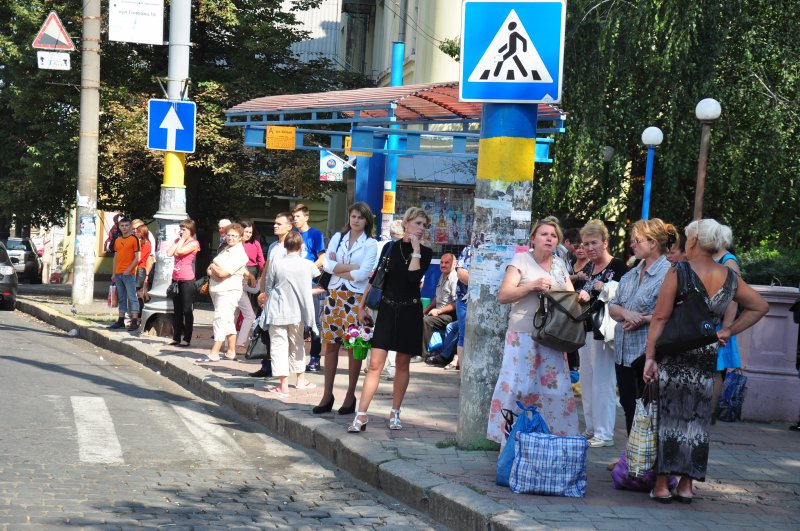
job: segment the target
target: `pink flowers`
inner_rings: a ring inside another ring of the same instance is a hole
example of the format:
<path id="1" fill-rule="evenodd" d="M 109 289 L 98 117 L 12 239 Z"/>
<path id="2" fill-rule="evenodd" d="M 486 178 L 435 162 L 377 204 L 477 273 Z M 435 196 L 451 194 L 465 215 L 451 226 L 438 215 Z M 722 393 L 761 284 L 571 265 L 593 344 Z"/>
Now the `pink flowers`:
<path id="1" fill-rule="evenodd" d="M 371 347 L 370 341 L 373 335 L 373 329 L 368 326 L 350 325 L 345 333 L 342 344 L 342 348 L 352 348 L 356 346 L 368 348 Z"/>

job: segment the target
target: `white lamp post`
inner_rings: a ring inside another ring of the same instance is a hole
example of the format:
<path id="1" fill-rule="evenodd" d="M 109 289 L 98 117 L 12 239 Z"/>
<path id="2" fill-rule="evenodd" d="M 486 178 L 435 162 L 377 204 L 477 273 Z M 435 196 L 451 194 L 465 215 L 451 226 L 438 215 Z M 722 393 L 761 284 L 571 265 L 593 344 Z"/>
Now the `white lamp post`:
<path id="1" fill-rule="evenodd" d="M 642 214 L 642 219 L 646 220 L 649 219 L 649 208 L 652 183 L 652 176 L 655 148 L 663 142 L 663 133 L 658 127 L 652 126 L 644 130 L 641 137 L 643 143 L 648 149 L 647 155 L 646 170 L 643 199 Z"/>
<path id="2" fill-rule="evenodd" d="M 707 162 L 708 158 L 711 125 L 721 115 L 721 107 L 719 102 L 712 98 L 707 98 L 700 101 L 697 105 L 695 111 L 696 117 L 701 123 L 701 139 L 697 173 L 696 190 L 695 195 L 693 219 L 698 220 L 702 218 L 703 201 Z"/>

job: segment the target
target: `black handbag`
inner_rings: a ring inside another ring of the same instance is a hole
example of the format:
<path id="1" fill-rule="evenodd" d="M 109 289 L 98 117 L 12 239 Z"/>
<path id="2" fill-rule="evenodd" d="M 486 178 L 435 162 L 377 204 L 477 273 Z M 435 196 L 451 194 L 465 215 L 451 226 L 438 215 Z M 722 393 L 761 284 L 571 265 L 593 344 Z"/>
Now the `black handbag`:
<path id="1" fill-rule="evenodd" d="M 378 310 L 383 296 L 383 291 L 386 275 L 389 269 L 389 262 L 391 251 L 394 241 L 391 241 L 385 246 L 381 255 L 380 260 L 373 277 L 370 289 L 365 300 L 365 306 L 374 310 Z"/>
<path id="2" fill-rule="evenodd" d="M 316 282 L 317 286 L 323 289 L 327 290 L 330 282 L 332 278 L 332 274 L 327 272 L 323 271 L 317 278 Z M 336 248 L 336 252 L 338 252 L 338 249 L 341 245 L 344 234 L 338 232 L 339 236 L 339 241 Z"/>
<path id="3" fill-rule="evenodd" d="M 706 346 L 718 341 L 715 322 L 716 318 L 709 308 L 702 293 L 697 287 L 694 274 L 687 262 L 678 262 L 676 266 L 679 290 L 672 313 L 655 345 L 657 361 L 661 359 L 666 355 L 676 355 Z"/>
<path id="4" fill-rule="evenodd" d="M 534 327 L 533 338 L 538 344 L 563 352 L 575 351 L 585 344 L 586 331 L 584 321 L 592 316 L 585 309 L 585 304 L 581 303 L 578 293 L 570 291 L 553 291 L 539 293 L 539 307 L 535 313 L 533 323 Z"/>
<path id="5" fill-rule="evenodd" d="M 605 317 L 606 305 L 603 301 L 596 299 L 591 306 L 590 313 L 591 311 L 591 327 L 593 334 L 593 338 L 596 340 L 603 340 L 604 336 L 601 330 L 603 321 Z"/>
<path id="6" fill-rule="evenodd" d="M 173 298 L 178 295 L 179 289 L 179 285 L 177 281 L 172 281 L 166 290 L 166 294 L 167 298 Z"/>
<path id="7" fill-rule="evenodd" d="M 260 325 L 256 324 L 250 337 L 245 355 L 245 359 L 250 360 L 264 359 L 268 360 L 271 359 L 270 344 L 270 339 L 268 329 L 263 329 Z"/>

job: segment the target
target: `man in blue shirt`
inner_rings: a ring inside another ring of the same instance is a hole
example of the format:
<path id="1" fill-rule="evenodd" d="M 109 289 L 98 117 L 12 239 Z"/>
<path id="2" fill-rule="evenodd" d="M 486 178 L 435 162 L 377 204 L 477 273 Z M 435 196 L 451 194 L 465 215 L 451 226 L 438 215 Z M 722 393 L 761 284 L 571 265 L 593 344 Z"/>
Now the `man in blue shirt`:
<path id="1" fill-rule="evenodd" d="M 291 210 L 293 229 L 301 235 L 306 252 L 304 257 L 321 269 L 324 255 L 326 250 L 323 233 L 317 229 L 309 225 L 309 210 L 304 204 L 300 203 Z M 319 362 L 321 349 L 320 335 L 312 333 L 311 337 L 312 341 L 310 355 L 310 361 L 306 368 L 306 372 L 317 372 L 321 371 Z M 317 329 L 321 331 L 321 310 L 320 297 L 316 295 L 313 299 L 317 323 Z"/>

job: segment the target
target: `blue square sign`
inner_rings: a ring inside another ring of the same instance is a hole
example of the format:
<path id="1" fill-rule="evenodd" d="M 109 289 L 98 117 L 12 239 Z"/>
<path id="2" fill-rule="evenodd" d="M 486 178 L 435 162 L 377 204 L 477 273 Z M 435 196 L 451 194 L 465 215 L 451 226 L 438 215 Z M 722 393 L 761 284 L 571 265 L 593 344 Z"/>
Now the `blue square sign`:
<path id="1" fill-rule="evenodd" d="M 470 102 L 524 103 L 558 103 L 561 98 L 566 12 L 566 2 L 557 0 L 467 0 L 463 3 L 460 85 L 460 100 Z"/>
<path id="2" fill-rule="evenodd" d="M 187 101 L 177 101 L 150 99 L 148 105 L 148 137 L 147 148 L 155 150 L 191 153 L 195 151 L 196 106 L 195 102 Z"/>

